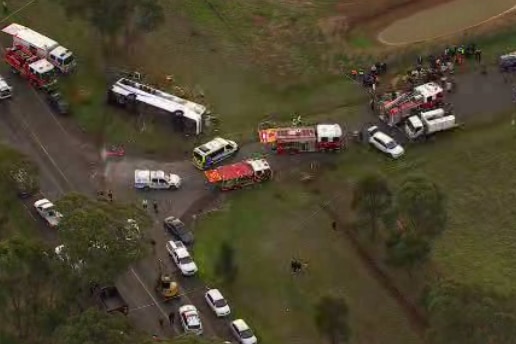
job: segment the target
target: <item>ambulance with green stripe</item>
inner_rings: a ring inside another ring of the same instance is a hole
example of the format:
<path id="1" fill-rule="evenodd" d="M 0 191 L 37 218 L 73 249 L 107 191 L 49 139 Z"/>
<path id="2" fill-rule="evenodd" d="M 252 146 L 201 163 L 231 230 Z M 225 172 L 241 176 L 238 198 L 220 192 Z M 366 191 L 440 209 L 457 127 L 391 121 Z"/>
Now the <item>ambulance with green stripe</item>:
<path id="1" fill-rule="evenodd" d="M 203 170 L 210 168 L 219 163 L 233 156 L 238 152 L 239 148 L 236 142 L 219 137 L 217 137 L 212 140 L 202 145 L 195 148 L 193 154 L 192 162 L 198 169 Z"/>

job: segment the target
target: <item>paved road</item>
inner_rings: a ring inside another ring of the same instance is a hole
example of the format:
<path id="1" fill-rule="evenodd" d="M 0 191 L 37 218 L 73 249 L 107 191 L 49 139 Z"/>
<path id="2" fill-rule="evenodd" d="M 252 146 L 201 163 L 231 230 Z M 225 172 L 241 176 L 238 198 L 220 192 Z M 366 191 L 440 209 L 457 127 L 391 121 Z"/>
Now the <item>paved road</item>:
<path id="1" fill-rule="evenodd" d="M 201 174 L 186 161 L 163 163 L 146 160 L 126 158 L 119 161 L 102 162 L 96 149 L 87 143 L 82 134 L 69 120 L 54 117 L 40 97 L 21 80 L 14 77 L 10 80 L 15 88 L 15 98 L 10 101 L 0 103 L 0 133 L 5 141 L 30 155 L 40 166 L 42 173 L 42 192 L 51 199 L 56 199 L 68 192 L 75 191 L 93 195 L 102 175 L 115 193 L 115 199 L 122 198 L 126 200 L 156 199 L 160 205 L 160 214 L 153 215 L 155 223 L 149 234 L 158 245 L 154 255 L 136 264 L 119 278 L 117 285 L 130 304 L 131 310 L 129 316 L 139 328 L 148 332 L 170 336 L 180 332 L 177 326 L 163 330 L 159 328 L 158 318 L 165 318 L 181 304 L 193 302 L 200 310 L 207 335 L 227 339 L 229 334 L 224 320 L 215 319 L 203 301 L 204 284 L 197 278 L 182 278 L 167 258 L 163 245 L 169 239 L 161 227 L 161 219 L 170 214 L 177 216 L 198 211 L 199 203 L 203 198 L 210 197 L 212 192 L 206 188 Z M 459 88 L 456 94 L 450 97 L 457 111 L 465 119 L 480 113 L 493 113 L 512 108 L 510 87 L 497 75 L 482 76 L 477 73 L 458 77 Z M 150 168 L 158 167 L 179 172 L 185 179 L 185 186 L 177 192 L 151 192 L 143 195 L 132 191 L 132 172 L 136 167 Z M 180 301 L 167 304 L 161 303 L 153 288 L 157 273 L 157 258 L 167 262 L 167 269 L 173 272 L 181 285 L 184 295 Z M 270 157 L 270 162 L 274 170 L 284 170 L 310 160 L 331 159 L 332 156 L 305 155 L 284 157 Z M 239 157 L 247 157 L 262 150 L 257 144 L 244 146 Z M 51 240 L 58 240 L 52 233 L 44 233 Z M 364 109 L 364 120 L 373 119 Z"/>

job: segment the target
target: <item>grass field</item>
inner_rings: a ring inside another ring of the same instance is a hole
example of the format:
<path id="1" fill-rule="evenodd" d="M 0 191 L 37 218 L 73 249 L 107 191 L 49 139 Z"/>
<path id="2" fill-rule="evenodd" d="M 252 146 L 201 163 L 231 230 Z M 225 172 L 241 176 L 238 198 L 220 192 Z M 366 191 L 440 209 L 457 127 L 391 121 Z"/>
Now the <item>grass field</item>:
<path id="1" fill-rule="evenodd" d="M 229 299 L 236 316 L 241 316 L 247 319 L 256 330 L 262 342 L 271 344 L 290 343 L 321 343 L 321 337 L 314 324 L 314 305 L 320 297 L 327 294 L 338 295 L 345 298 L 350 308 L 353 343 L 374 344 L 421 343 L 411 330 L 399 307 L 368 273 L 350 245 L 340 234 L 331 230 L 331 220 L 314 206 L 314 196 L 298 185 L 282 182 L 281 186 L 276 184 L 238 194 L 227 204 L 224 211 L 209 216 L 195 229 L 198 240 L 195 249 L 195 256 L 202 270 L 202 275 L 209 281 L 217 281 L 213 268 L 218 252 L 217 244 L 226 239 L 236 247 L 240 273 L 233 286 L 221 286 Z M 290 262 L 294 256 L 308 263 L 307 270 L 300 275 L 291 275 Z"/>
<path id="2" fill-rule="evenodd" d="M 516 292 L 513 281 L 516 277 L 514 244 L 516 237 L 514 230 L 516 214 L 512 206 L 516 198 L 514 180 L 510 177 L 516 167 L 516 157 L 513 151 L 516 141 L 516 127 L 511 126 L 509 117 L 505 116 L 494 122 L 481 124 L 468 130 L 440 136 L 436 142 L 411 148 L 404 159 L 394 163 L 365 148 L 357 148 L 342 154 L 338 161 L 336 170 L 325 172 L 323 184 L 333 186 L 328 193 L 314 194 L 299 185 L 292 185 L 283 181 L 260 189 L 235 194 L 224 211 L 209 216 L 199 223 L 196 229 L 198 241 L 195 252 L 206 279 L 216 281 L 212 262 L 216 260 L 218 249 L 217 243 L 227 239 L 234 244 L 240 264 L 240 275 L 234 286 L 227 289 L 235 309 L 255 324 L 267 343 L 291 342 L 296 334 L 307 340 L 298 343 L 316 342 L 316 331 L 312 322 L 312 306 L 323 292 L 330 292 L 344 295 L 350 304 L 354 334 L 353 343 L 373 343 L 381 337 L 383 343 L 411 343 L 417 341 L 404 321 L 399 309 L 364 269 L 345 239 L 330 229 L 330 220 L 318 211 L 318 202 L 331 200 L 343 219 L 351 218 L 348 207 L 350 184 L 367 170 L 379 170 L 387 176 L 394 187 L 410 173 L 424 174 L 439 184 L 448 197 L 449 226 L 436 244 L 431 263 L 440 274 L 507 294 Z M 305 275 L 293 278 L 288 271 L 289 261 L 293 256 L 308 260 L 309 268 Z M 402 290 L 412 289 L 420 282 L 405 278 Z M 281 327 L 272 325 L 282 323 Z"/>

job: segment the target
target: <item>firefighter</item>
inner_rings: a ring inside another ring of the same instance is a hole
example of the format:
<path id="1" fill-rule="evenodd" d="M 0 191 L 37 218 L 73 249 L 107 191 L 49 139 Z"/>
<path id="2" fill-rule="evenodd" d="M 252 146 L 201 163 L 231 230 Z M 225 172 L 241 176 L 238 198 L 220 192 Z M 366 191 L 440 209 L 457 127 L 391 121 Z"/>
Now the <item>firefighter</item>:
<path id="1" fill-rule="evenodd" d="M 477 48 L 475 51 L 475 57 L 476 61 L 480 64 L 482 59 L 482 52 L 481 50 Z"/>
<path id="2" fill-rule="evenodd" d="M 420 54 L 417 58 L 417 66 L 422 66 L 423 64 L 423 58 Z"/>
<path id="3" fill-rule="evenodd" d="M 351 75 L 352 79 L 356 80 L 358 76 L 358 71 L 354 69 L 351 71 Z"/>
<path id="4" fill-rule="evenodd" d="M 9 9 L 6 1 L 2 1 L 2 5 L 3 11 L 5 15 L 9 14 Z"/>

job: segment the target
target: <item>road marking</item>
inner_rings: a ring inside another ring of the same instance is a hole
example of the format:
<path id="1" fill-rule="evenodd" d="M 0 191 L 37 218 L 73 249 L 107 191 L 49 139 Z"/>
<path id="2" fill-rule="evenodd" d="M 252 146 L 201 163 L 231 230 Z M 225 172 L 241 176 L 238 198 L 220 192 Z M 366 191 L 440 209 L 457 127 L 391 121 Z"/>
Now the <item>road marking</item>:
<path id="1" fill-rule="evenodd" d="M 168 319 L 169 315 L 163 309 L 160 305 L 159 303 L 146 286 L 144 282 L 142 281 L 140 277 L 135 271 L 133 267 L 130 268 L 130 269 L 132 273 L 137 280 L 145 291 L 149 296 L 165 318 L 166 319 Z M 174 332 L 178 335 L 178 330 L 173 327 Z"/>
<path id="2" fill-rule="evenodd" d="M 45 147 L 41 142 L 37 136 L 31 129 L 28 125 L 27 121 L 21 116 L 20 115 L 21 122 L 22 120 L 23 125 L 27 130 L 34 140 L 39 146 L 59 173 L 61 176 L 71 189 L 74 189 L 71 183 L 57 164 Z M 61 193 L 65 193 L 63 188 L 59 185 L 57 183 L 57 186 Z"/>

